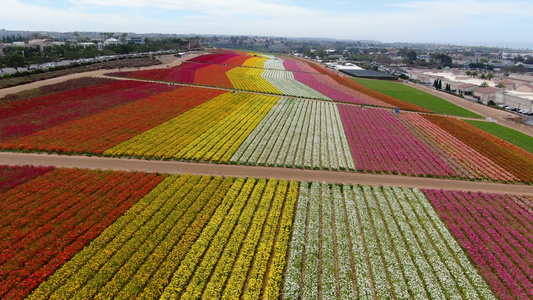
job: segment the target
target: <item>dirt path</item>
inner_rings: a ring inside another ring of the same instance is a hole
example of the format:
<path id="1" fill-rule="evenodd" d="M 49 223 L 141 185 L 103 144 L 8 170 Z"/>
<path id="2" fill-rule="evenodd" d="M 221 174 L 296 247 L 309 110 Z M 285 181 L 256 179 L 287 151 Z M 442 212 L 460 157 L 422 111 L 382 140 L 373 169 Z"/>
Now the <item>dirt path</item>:
<path id="1" fill-rule="evenodd" d="M 119 69 L 103 69 L 101 70 L 91 71 L 87 72 L 71 74 L 65 76 L 57 77 L 49 79 L 3 89 L 0 89 L 0 98 L 5 96 L 5 95 L 17 93 L 27 90 L 36 88 L 47 85 L 63 82 L 67 80 L 85 77 L 103 77 L 110 78 L 103 75 L 106 73 L 115 72 Z M 156 65 L 144 67 L 140 68 L 140 70 L 164 68 L 168 65 L 168 67 L 173 67 L 179 65 L 185 61 L 201 55 L 201 53 L 192 53 L 184 57 L 177 58 L 172 55 L 162 57 L 163 65 Z M 137 68 L 121 68 L 120 71 L 133 71 L 137 70 Z"/>
<path id="2" fill-rule="evenodd" d="M 73 156 L 50 154 L 24 153 L 0 152 L 0 164 L 15 165 L 21 165 L 28 164 L 32 165 L 92 169 L 154 172 L 174 174 L 183 174 L 187 173 L 205 175 L 263 178 L 273 178 L 303 181 L 312 181 L 332 183 L 371 185 L 381 185 L 414 188 L 429 188 L 468 191 L 482 191 L 492 193 L 508 193 L 524 195 L 533 195 L 533 186 L 482 182 L 478 182 L 444 179 L 425 178 L 391 175 L 366 174 L 337 171 L 309 170 L 252 166 L 214 164 L 204 163 L 194 163 L 171 161 L 143 160 L 135 159 L 80 156 Z"/>
<path id="3" fill-rule="evenodd" d="M 423 85 L 411 83 L 406 84 L 404 81 L 403 84 L 413 87 L 428 93 L 444 99 L 452 103 L 476 113 L 480 115 L 485 117 L 489 117 L 497 121 L 501 125 L 511 128 L 526 134 L 533 136 L 533 127 L 511 121 L 504 119 L 504 116 L 517 116 L 513 114 L 503 110 L 496 109 L 480 104 L 464 99 L 451 95 L 445 92 L 439 91 Z"/>

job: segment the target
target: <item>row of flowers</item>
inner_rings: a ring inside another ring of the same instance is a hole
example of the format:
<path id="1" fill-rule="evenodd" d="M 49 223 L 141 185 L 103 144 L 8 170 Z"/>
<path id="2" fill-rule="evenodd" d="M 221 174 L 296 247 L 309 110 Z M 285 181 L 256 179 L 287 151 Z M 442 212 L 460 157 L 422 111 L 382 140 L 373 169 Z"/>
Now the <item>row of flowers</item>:
<path id="1" fill-rule="evenodd" d="M 398 120 L 403 124 L 422 142 L 442 159 L 459 177 L 505 181 L 515 181 L 519 179 L 494 162 L 438 126 L 429 121 L 420 114 L 400 114 Z"/>
<path id="2" fill-rule="evenodd" d="M 465 254 L 440 220 L 427 199 L 420 191 L 397 188 L 342 186 L 302 182 L 301 186 L 285 278 L 283 298 L 318 298 L 319 294 L 323 297 L 348 299 L 363 298 L 413 297 L 451 299 L 495 299 L 490 289 L 476 271 Z M 332 274 L 337 274 L 338 281 L 332 280 Z"/>
<path id="3" fill-rule="evenodd" d="M 34 178 L 44 174 L 54 169 L 54 167 L 39 167 L 27 165 L 21 166 L 14 166 L 0 165 L 0 194 L 8 190 L 24 183 Z"/>
<path id="4" fill-rule="evenodd" d="M 132 81 L 120 81 L 104 84 L 35 98 L 11 102 L 11 109 L 7 109 L 6 117 L 0 120 L 0 142 L 24 136 L 75 120 L 96 114 L 144 98 L 176 89 L 165 85 Z"/>
<path id="5" fill-rule="evenodd" d="M 479 152 L 492 161 L 504 168 L 517 178 L 524 182 L 533 182 L 533 156 L 532 154 L 517 146 L 513 145 L 494 136 L 463 121 L 455 118 L 432 115 L 424 115 L 424 118 L 437 125 L 473 149 Z"/>
<path id="6" fill-rule="evenodd" d="M 429 175 L 447 177 L 456 175 L 449 167 L 414 136 L 392 115 L 390 111 L 373 109 L 364 110 L 358 107 L 343 105 L 339 105 L 339 109 L 342 120 L 355 162 L 356 168 L 360 170 L 406 174 L 421 176 Z"/>
<path id="7" fill-rule="evenodd" d="M 524 299 L 533 297 L 533 269 L 530 263 L 533 258 L 532 248 L 533 232 L 532 224 L 533 216 L 524 210 L 517 203 L 519 197 L 494 194 L 425 190 L 425 193 L 462 247 L 467 250 L 472 260 L 500 299 Z"/>
<path id="8" fill-rule="evenodd" d="M 167 159 L 171 158 L 193 141 L 233 112 L 249 102 L 254 96 L 253 94 L 243 93 L 233 93 L 227 92 L 208 101 L 162 124 L 132 138 L 112 148 L 105 151 L 103 155 L 112 156 L 121 156 L 150 157 Z"/>
<path id="9" fill-rule="evenodd" d="M 190 143 L 174 156 L 174 159 L 215 161 L 225 163 L 229 163 L 230 159 L 244 141 L 275 104 L 279 99 L 278 97 L 262 95 L 254 95 L 246 104 L 241 106 Z"/>
<path id="10" fill-rule="evenodd" d="M 155 174 L 56 169 L 29 182 L 0 195 L 0 203 L 12 203 L 6 211 L 11 213 L 1 219 L 9 222 L 9 232 L 2 232 L 3 242 L 0 251 L 0 297 L 8 299 L 22 299 L 66 261 L 96 237 L 108 226 L 164 178 Z M 20 199 L 16 204 L 10 198 Z M 36 199 L 35 195 L 43 195 Z"/>
<path id="11" fill-rule="evenodd" d="M 353 161 L 350 155 L 349 149 L 335 104 L 289 99 L 281 99 L 248 137 L 231 158 L 231 163 L 256 165 L 280 166 L 306 168 L 315 168 L 339 170 L 354 169 Z"/>
<path id="12" fill-rule="evenodd" d="M 180 114 L 205 102 L 225 92 L 224 91 L 190 87 L 183 87 L 178 89 L 139 100 L 92 116 L 77 120 L 4 143 L 0 145 L 3 149 L 40 150 L 73 153 L 92 153 L 101 154 L 106 150 L 141 133 L 173 118 Z"/>

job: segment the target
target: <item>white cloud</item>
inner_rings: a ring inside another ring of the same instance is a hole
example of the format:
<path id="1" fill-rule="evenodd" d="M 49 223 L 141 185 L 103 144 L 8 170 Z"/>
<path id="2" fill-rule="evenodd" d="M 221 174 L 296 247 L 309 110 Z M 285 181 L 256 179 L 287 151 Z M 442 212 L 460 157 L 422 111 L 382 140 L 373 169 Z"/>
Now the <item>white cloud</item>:
<path id="1" fill-rule="evenodd" d="M 475 0 L 435 0 L 431 1 L 413 1 L 391 4 L 391 6 L 406 8 L 411 9 L 420 13 L 438 13 L 443 19 L 451 15 L 474 16 L 484 16 L 488 18 L 505 15 L 519 17 L 533 17 L 533 2 L 529 1 L 493 1 L 487 0 L 483 1 Z"/>
<path id="2" fill-rule="evenodd" d="M 172 10 L 189 10 L 198 11 L 209 14 L 224 15 L 242 15 L 259 16 L 286 17 L 295 15 L 317 15 L 318 12 L 298 6 L 285 4 L 275 3 L 275 1 L 253 0 L 226 0 L 222 1 L 204 0 L 71 0 L 71 2 L 81 5 L 89 5 L 107 7 L 147 8 L 156 8 Z"/>

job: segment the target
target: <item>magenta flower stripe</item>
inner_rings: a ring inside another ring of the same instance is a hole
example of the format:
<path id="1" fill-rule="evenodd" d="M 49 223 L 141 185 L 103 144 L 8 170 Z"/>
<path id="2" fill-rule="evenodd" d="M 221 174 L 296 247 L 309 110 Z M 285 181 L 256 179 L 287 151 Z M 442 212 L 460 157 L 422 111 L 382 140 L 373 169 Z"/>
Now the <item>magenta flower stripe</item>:
<path id="1" fill-rule="evenodd" d="M 388 110 L 369 109 L 365 110 L 358 107 L 339 104 L 338 107 L 355 162 L 357 169 L 379 172 L 406 174 L 418 176 L 434 176 L 445 177 L 456 176 L 455 172 L 422 143 L 415 138 Z"/>
<path id="2" fill-rule="evenodd" d="M 424 190 L 426 194 L 441 217 L 461 245 L 468 253 L 475 264 L 500 299 L 531 299 L 533 295 L 533 255 L 532 251 L 533 231 L 531 227 L 533 215 L 517 205 L 518 196 L 508 196 L 495 194 Z"/>
<path id="3" fill-rule="evenodd" d="M 315 77 L 321 75 L 315 75 L 315 74 L 299 72 L 294 72 L 294 78 L 300 82 L 306 85 L 328 97 L 336 101 L 353 103 L 360 104 L 371 104 L 360 99 L 335 89 L 329 85 L 321 82 Z"/>

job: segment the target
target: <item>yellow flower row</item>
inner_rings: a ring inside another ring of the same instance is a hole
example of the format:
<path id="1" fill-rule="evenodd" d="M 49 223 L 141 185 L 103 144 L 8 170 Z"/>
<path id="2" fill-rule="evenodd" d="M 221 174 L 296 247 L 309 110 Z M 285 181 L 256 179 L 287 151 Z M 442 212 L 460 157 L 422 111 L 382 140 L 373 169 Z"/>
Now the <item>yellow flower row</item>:
<path id="1" fill-rule="evenodd" d="M 225 242 L 230 235 L 242 211 L 255 184 L 255 180 L 247 180 L 245 184 L 243 179 L 238 179 L 232 187 L 215 213 L 207 225 L 182 262 L 178 270 L 176 271 L 169 284 L 165 289 L 160 299 L 177 299 L 188 285 L 196 270 L 205 269 L 206 265 L 216 262 L 218 258 L 212 259 L 223 250 Z"/>
<path id="2" fill-rule="evenodd" d="M 177 159 L 217 161 L 227 163 L 238 148 L 279 99 L 278 97 L 262 95 L 254 95 L 253 98 L 244 105 L 235 110 L 223 120 L 218 123 L 203 134 L 190 143 L 173 157 Z"/>
<path id="3" fill-rule="evenodd" d="M 90 279 L 93 271 L 98 269 L 132 237 L 136 230 L 156 214 L 166 204 L 168 197 L 172 195 L 174 191 L 192 179 L 190 175 L 182 176 L 169 176 L 160 184 L 138 202 L 121 217 L 118 219 L 87 247 L 78 253 L 51 276 L 47 281 L 42 284 L 30 295 L 29 299 L 58 298 L 71 298 L 75 292 L 83 287 L 88 279 Z M 194 178 L 197 182 L 199 178 Z"/>
<path id="4" fill-rule="evenodd" d="M 283 95 L 283 93 L 273 85 L 261 76 L 263 69 L 254 69 L 243 67 L 236 67 L 226 73 L 231 82 L 235 89 L 241 90 L 258 92 L 263 93 L 268 93 L 272 94 Z"/>
<path id="5" fill-rule="evenodd" d="M 284 269 L 286 264 L 287 252 L 291 236 L 292 230 L 295 206 L 298 198 L 299 183 L 291 180 L 288 193 L 286 197 L 284 209 L 274 253 L 273 256 L 268 275 L 268 280 L 264 294 L 263 299 L 280 299 L 281 287 L 283 280 Z"/>
<path id="6" fill-rule="evenodd" d="M 234 178 L 226 178 L 220 184 L 216 185 L 221 178 L 215 177 L 200 197 L 208 197 L 209 201 L 204 205 L 202 209 L 196 216 L 195 220 L 190 224 L 177 243 L 175 232 L 170 232 L 165 240 L 159 245 L 117 296 L 116 299 L 131 299 L 140 294 L 137 298 L 144 299 L 156 299 L 160 297 L 163 289 L 168 283 L 172 275 L 177 269 L 180 263 L 215 211 L 234 182 Z M 196 211 L 200 207 L 195 204 L 191 207 Z M 206 201 L 199 199 L 200 204 Z"/>
<path id="7" fill-rule="evenodd" d="M 265 62 L 269 59 L 261 57 L 260 57 L 251 57 L 251 58 L 245 61 L 241 66 L 250 67 L 263 69 L 264 67 Z"/>
<path id="8" fill-rule="evenodd" d="M 103 155 L 114 156 L 154 157 L 159 158 L 171 158 L 191 142 L 230 114 L 235 109 L 237 109 L 253 98 L 253 94 L 241 93 L 234 93 L 228 92 L 217 97 L 166 122 L 112 148 L 105 151 Z"/>
<path id="9" fill-rule="evenodd" d="M 263 287 L 264 278 L 266 274 L 268 263 L 270 259 L 275 238 L 277 228 L 282 211 L 286 196 L 288 183 L 286 180 L 282 180 L 278 185 L 268 219 L 263 229 L 263 236 L 261 237 L 261 241 L 255 255 L 254 264 L 250 274 L 249 281 L 243 295 L 243 299 L 258 299 Z M 227 289 L 232 290 L 228 285 Z M 274 258 L 275 260 L 276 253 L 274 253 Z M 231 297 L 226 298 L 230 299 Z"/>
<path id="10" fill-rule="evenodd" d="M 254 227 L 262 227 L 263 222 L 267 215 L 272 197 L 262 197 L 266 184 L 266 179 L 261 179 L 256 184 L 251 195 L 247 201 L 246 205 L 243 210 L 230 235 L 225 236 L 220 240 L 227 241 L 216 245 L 212 245 L 202 263 L 191 280 L 181 299 L 197 299 L 197 295 L 202 295 L 204 299 L 219 299 L 221 291 L 228 276 L 231 274 L 233 265 L 242 243 L 246 238 L 249 227 L 253 235 Z"/>
<path id="11" fill-rule="evenodd" d="M 229 278 L 223 293 L 221 294 L 223 286 L 219 285 L 218 293 L 208 293 L 210 290 L 211 283 L 208 284 L 205 295 L 212 296 L 212 299 L 238 299 L 246 282 L 246 278 L 253 260 L 259 254 L 257 248 L 264 244 L 264 230 L 268 230 L 270 225 L 275 220 L 275 214 L 281 212 L 281 206 L 277 205 L 276 201 L 280 203 L 279 199 L 275 199 L 271 205 L 271 202 L 274 197 L 278 183 L 277 179 L 270 179 L 262 196 L 261 202 L 253 218 L 253 222 L 246 237 L 243 241 L 239 256 L 235 262 L 233 268 L 229 270 L 231 275 Z M 283 198 L 280 202 L 283 203 Z"/>

